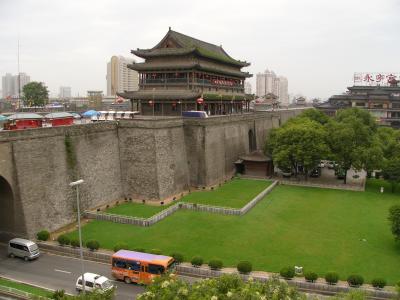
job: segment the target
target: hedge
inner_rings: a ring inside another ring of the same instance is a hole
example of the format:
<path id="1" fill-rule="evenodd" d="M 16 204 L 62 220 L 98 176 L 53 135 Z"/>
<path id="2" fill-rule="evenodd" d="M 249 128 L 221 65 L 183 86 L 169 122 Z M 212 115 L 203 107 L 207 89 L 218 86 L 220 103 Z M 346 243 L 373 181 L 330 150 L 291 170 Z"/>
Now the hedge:
<path id="1" fill-rule="evenodd" d="M 248 261 L 242 261 L 238 263 L 237 268 L 238 271 L 243 274 L 247 274 L 251 272 L 252 270 L 252 264 Z"/>
<path id="2" fill-rule="evenodd" d="M 223 263 L 222 260 L 218 259 L 213 259 L 208 262 L 208 266 L 213 270 L 219 270 L 223 267 Z"/>
<path id="3" fill-rule="evenodd" d="M 58 237 L 57 239 L 58 243 L 62 246 L 71 244 L 70 243 L 70 238 L 67 236 L 63 234 L 59 236 Z"/>
<path id="4" fill-rule="evenodd" d="M 42 230 L 38 232 L 37 235 L 37 239 L 41 241 L 47 241 L 49 239 L 50 235 L 50 233 L 46 230 Z"/>
<path id="5" fill-rule="evenodd" d="M 325 281 L 329 284 L 335 284 L 337 283 L 339 279 L 339 275 L 337 273 L 333 272 L 329 272 L 325 274 Z"/>
<path id="6" fill-rule="evenodd" d="M 99 242 L 96 240 L 90 240 L 86 242 L 86 247 L 90 249 L 91 251 L 98 250 L 100 246 Z"/>
<path id="7" fill-rule="evenodd" d="M 295 268 L 292 266 L 288 266 L 290 267 L 285 267 L 280 270 L 280 274 L 283 278 L 288 279 L 292 279 L 295 275 Z"/>
<path id="8" fill-rule="evenodd" d="M 192 258 L 191 262 L 192 266 L 197 267 L 201 266 L 203 263 L 203 258 L 199 256 L 196 256 Z"/>
<path id="9" fill-rule="evenodd" d="M 127 243 L 121 242 L 119 243 L 118 243 L 114 246 L 113 250 L 115 251 L 113 252 L 116 252 L 122 249 L 126 249 L 124 250 L 128 249 L 128 247 Z"/>

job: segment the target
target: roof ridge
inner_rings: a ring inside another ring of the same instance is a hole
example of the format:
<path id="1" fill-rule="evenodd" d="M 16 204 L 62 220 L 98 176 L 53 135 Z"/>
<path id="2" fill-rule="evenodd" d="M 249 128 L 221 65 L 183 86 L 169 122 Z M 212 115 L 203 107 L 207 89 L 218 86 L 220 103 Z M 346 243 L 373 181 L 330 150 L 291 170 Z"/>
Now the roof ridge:
<path id="1" fill-rule="evenodd" d="M 219 46 L 216 45 L 199 39 L 193 37 L 179 32 L 175 31 L 171 29 L 170 32 L 180 35 L 186 38 L 191 38 L 189 39 L 195 40 L 202 43 L 213 46 L 219 48 L 223 49 L 221 45 Z M 224 52 L 226 53 L 225 50 Z"/>

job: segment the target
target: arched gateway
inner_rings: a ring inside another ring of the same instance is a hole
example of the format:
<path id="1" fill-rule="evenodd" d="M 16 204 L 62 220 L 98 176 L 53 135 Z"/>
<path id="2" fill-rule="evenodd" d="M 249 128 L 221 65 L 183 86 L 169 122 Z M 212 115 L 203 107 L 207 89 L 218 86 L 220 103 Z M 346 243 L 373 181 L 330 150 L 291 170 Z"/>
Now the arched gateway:
<path id="1" fill-rule="evenodd" d="M 5 240 L 9 238 L 18 234 L 24 226 L 23 224 L 25 223 L 23 219 L 19 220 L 16 219 L 17 212 L 16 211 L 16 205 L 14 196 L 11 185 L 9 183 L 4 177 L 0 176 L 0 240 Z"/>

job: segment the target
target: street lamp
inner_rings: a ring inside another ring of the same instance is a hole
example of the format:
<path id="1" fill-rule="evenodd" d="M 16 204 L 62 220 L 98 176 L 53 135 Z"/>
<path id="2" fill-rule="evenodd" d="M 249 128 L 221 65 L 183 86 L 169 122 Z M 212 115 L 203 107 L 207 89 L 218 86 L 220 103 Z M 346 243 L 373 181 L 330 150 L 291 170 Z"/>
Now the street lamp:
<path id="1" fill-rule="evenodd" d="M 79 191 L 79 185 L 80 185 L 85 182 L 81 179 L 70 183 L 69 186 L 73 188 L 74 187 L 76 187 L 76 194 L 77 208 L 78 228 L 79 235 L 80 255 L 82 274 L 82 292 L 85 293 L 85 288 L 84 269 L 83 253 L 82 242 L 81 227 L 80 216 L 80 210 Z"/>

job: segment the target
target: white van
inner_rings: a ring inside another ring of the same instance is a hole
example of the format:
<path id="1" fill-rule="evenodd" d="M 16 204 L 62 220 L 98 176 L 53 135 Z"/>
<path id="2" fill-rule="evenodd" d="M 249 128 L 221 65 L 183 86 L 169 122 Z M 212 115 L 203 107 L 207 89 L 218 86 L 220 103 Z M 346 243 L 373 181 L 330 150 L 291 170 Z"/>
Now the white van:
<path id="1" fill-rule="evenodd" d="M 32 260 L 39 257 L 40 256 L 40 252 L 38 247 L 37 244 L 29 240 L 19 238 L 15 238 L 11 240 L 10 240 L 8 244 L 8 253 L 9 257 L 13 258 L 14 257 L 19 257 L 24 258 L 25 261 Z"/>
<path id="2" fill-rule="evenodd" d="M 99 292 L 103 292 L 111 289 L 114 287 L 112 283 L 107 277 L 100 275 L 92 273 L 84 273 L 85 285 L 85 291 L 91 292 L 95 290 L 95 289 L 101 291 Z M 81 290 L 82 292 L 82 276 L 79 276 L 76 282 L 76 290 L 80 292 Z"/>

